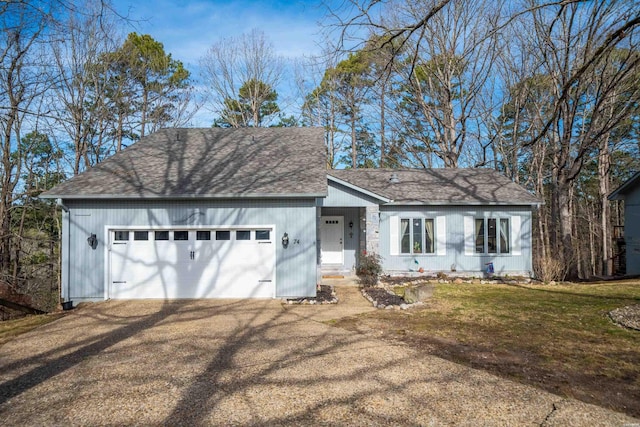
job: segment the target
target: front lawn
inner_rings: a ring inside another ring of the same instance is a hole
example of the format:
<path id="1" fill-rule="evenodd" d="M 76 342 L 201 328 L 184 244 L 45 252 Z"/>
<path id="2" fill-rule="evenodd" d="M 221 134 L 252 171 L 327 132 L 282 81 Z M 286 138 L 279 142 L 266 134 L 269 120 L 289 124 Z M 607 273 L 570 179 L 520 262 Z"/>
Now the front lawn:
<path id="1" fill-rule="evenodd" d="M 12 320 L 2 321 L 0 323 L 0 346 L 21 334 L 28 332 L 33 329 L 62 317 L 62 313 L 51 313 L 53 314 L 35 315 L 28 316 L 21 318 Z"/>
<path id="2" fill-rule="evenodd" d="M 539 387 L 564 396 L 568 396 L 640 417 L 640 331 L 625 329 L 614 324 L 606 314 L 613 309 L 629 305 L 640 304 L 640 280 L 590 284 L 548 285 L 449 284 L 437 284 L 433 298 L 423 306 L 405 311 L 381 310 L 360 316 L 341 320 L 335 325 L 353 330 L 371 330 L 391 339 L 398 339 L 428 353 Z"/>

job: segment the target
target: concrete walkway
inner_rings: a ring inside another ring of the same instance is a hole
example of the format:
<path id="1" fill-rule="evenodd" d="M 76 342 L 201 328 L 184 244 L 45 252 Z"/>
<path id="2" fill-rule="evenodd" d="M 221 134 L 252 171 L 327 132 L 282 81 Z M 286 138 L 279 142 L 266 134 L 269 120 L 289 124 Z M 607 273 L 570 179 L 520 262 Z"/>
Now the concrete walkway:
<path id="1" fill-rule="evenodd" d="M 286 306 L 286 310 L 293 313 L 310 320 L 324 322 L 345 317 L 348 317 L 376 310 L 362 295 L 355 277 L 348 277 L 336 279 L 323 279 L 322 284 L 333 286 L 338 298 L 338 304 L 310 305 L 292 305 Z"/>
<path id="2" fill-rule="evenodd" d="M 522 426 L 607 426 L 640 425 L 639 421 L 605 409 L 565 398 L 417 352 L 403 345 L 394 344 L 326 325 L 323 320 L 370 310 L 354 286 L 338 287 L 341 304 L 321 306 L 289 306 L 273 300 L 110 301 L 78 308 L 63 318 L 25 334 L 0 347 L 0 419 L 4 425 L 224 425 L 271 426 L 327 425 Z"/>

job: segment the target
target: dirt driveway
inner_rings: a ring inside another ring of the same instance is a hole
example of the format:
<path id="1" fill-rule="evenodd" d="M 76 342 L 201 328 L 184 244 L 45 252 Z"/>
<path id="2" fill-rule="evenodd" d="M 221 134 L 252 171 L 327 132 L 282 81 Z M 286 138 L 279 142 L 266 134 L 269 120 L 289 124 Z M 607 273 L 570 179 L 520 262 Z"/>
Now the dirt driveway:
<path id="1" fill-rule="evenodd" d="M 598 407 L 566 399 L 431 356 L 420 355 L 404 345 L 391 344 L 320 323 L 334 315 L 354 314 L 358 307 L 334 306 L 284 306 L 278 301 L 209 300 L 168 302 L 159 301 L 95 303 L 75 310 L 67 316 L 24 335 L 0 347 L 0 419 L 3 425 L 161 425 L 502 425 L 563 425 L 607 426 L 640 425 L 640 421 Z"/>

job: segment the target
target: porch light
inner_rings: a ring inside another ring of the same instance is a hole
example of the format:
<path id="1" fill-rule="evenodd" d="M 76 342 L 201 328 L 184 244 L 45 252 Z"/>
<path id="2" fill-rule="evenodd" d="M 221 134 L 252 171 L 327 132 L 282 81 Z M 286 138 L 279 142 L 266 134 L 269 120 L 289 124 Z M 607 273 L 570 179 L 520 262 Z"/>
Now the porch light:
<path id="1" fill-rule="evenodd" d="M 353 229 L 354 224 L 353 221 L 350 221 L 349 224 L 348 223 L 350 229 Z"/>
<path id="2" fill-rule="evenodd" d="M 89 237 L 88 236 L 87 241 L 90 247 L 95 250 L 97 248 L 98 242 L 96 234 L 91 233 Z"/>
<path id="3" fill-rule="evenodd" d="M 283 247 L 287 247 L 289 243 L 289 238 L 288 233 L 285 232 L 282 238 L 282 243 Z"/>

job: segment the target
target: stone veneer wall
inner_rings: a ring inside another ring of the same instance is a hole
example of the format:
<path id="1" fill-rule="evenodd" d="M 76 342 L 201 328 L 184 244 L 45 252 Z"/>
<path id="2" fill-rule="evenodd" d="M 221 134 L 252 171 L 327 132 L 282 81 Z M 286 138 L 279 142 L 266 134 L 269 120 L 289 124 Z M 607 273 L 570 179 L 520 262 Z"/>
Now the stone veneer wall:
<path id="1" fill-rule="evenodd" d="M 365 209 L 365 221 L 366 237 L 365 235 L 366 243 L 366 251 L 379 254 L 380 253 L 379 244 L 380 239 L 379 234 L 380 225 L 379 221 L 380 217 L 378 204 L 373 206 L 367 206 Z"/>
<path id="2" fill-rule="evenodd" d="M 359 246 L 358 255 L 357 259 L 359 260 L 359 255 L 363 253 L 366 249 L 366 212 L 364 207 L 360 207 L 359 210 L 360 229 L 359 236 Z"/>

